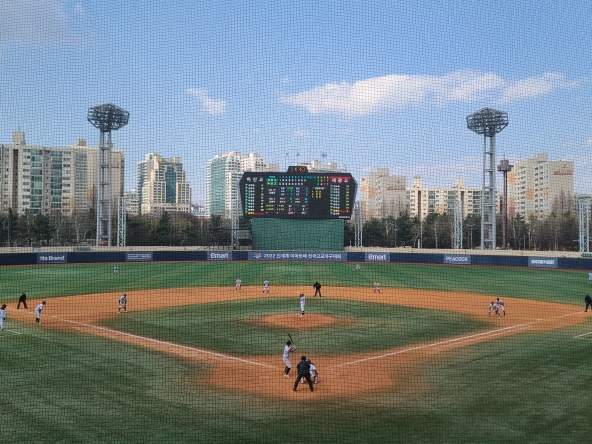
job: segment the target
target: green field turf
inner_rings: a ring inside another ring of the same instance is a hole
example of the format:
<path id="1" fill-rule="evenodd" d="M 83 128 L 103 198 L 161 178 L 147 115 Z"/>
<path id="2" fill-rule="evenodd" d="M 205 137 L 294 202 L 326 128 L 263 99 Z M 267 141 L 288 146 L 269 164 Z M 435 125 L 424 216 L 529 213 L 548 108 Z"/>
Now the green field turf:
<path id="1" fill-rule="evenodd" d="M 323 443 L 501 443 L 589 443 L 592 430 L 588 417 L 592 409 L 592 340 L 592 336 L 574 337 L 592 332 L 592 321 L 549 332 L 525 332 L 452 350 L 420 366 L 412 382 L 361 396 L 320 401 L 284 401 L 213 387 L 207 383 L 212 366 L 186 361 L 156 351 L 79 333 L 62 332 L 12 320 L 8 311 L 7 330 L 0 332 L 0 443 L 50 442 L 111 443 L 297 443 L 308 441 Z M 114 278 L 110 264 L 0 268 L 1 298 L 13 306 L 22 290 L 32 298 L 151 288 L 171 289 L 188 286 L 232 286 L 238 274 L 246 285 L 260 285 L 266 276 L 275 285 L 310 285 L 318 279 L 326 288 L 335 285 L 370 287 L 375 279 L 383 286 L 470 292 L 567 303 L 582 307 L 583 295 L 592 290 L 585 273 L 570 271 L 448 266 L 364 264 L 358 273 L 353 264 L 283 263 L 244 263 L 170 263 L 120 264 L 120 276 Z M 139 318 L 132 312 L 108 322 L 127 322 L 150 335 L 170 334 L 188 343 L 207 334 L 210 327 L 245 315 L 298 309 L 297 300 L 274 298 L 262 300 L 210 304 L 148 312 Z M 424 340 L 441 328 L 445 336 L 462 317 L 443 319 L 435 312 L 323 298 L 323 308 L 344 316 L 375 320 L 382 332 L 400 328 L 401 338 Z M 235 322 L 224 341 L 229 349 L 260 341 L 261 328 Z M 275 330 L 269 344 L 253 350 L 258 353 L 277 353 L 277 341 L 285 341 L 285 333 Z M 195 321 L 182 317 L 191 312 L 205 324 L 201 332 L 190 332 Z M 353 332 L 317 331 L 348 344 L 341 336 L 361 334 Z M 232 335 L 243 327 L 253 331 L 239 341 Z M 305 332 L 296 338 L 322 350 Z M 382 333 L 374 335 L 377 344 L 386 343 Z M 307 300 L 307 309 L 317 307 L 317 300 Z M 255 368 L 253 378 L 264 378 Z M 360 344 L 350 340 L 352 350 Z M 357 384 L 352 380 L 344 380 L 342 384 Z M 365 341 L 373 335 L 364 331 Z M 175 313 L 182 319 L 173 322 Z"/>
<path id="2" fill-rule="evenodd" d="M 423 392 L 404 386 L 368 396 L 322 402 L 294 402 L 266 399 L 207 386 L 211 366 L 183 361 L 158 352 L 86 335 L 60 332 L 19 325 L 22 335 L 0 338 L 0 399 L 1 437 L 3 443 L 47 442 L 114 443 L 210 442 L 223 443 L 298 443 L 304 435 L 315 442 L 332 443 L 436 442 L 455 443 L 535 443 L 588 443 L 592 429 L 588 419 L 591 406 L 590 370 L 592 366 L 591 341 L 577 340 L 573 336 L 592 331 L 589 323 L 555 332 L 536 334 L 526 333 L 449 352 L 446 359 L 422 365 Z M 350 379 L 343 384 L 356 384 Z"/>
<path id="3" fill-rule="evenodd" d="M 365 352 L 403 346 L 450 336 L 465 334 L 491 327 L 487 323 L 477 321 L 467 315 L 433 310 L 426 310 L 383 304 L 338 300 L 326 298 L 309 300 L 307 304 L 308 313 L 323 314 L 340 319 L 356 321 L 353 325 L 322 327 L 299 332 L 290 332 L 282 328 L 253 323 L 264 316 L 289 313 L 299 317 L 299 307 L 295 298 L 263 298 L 255 300 L 223 302 L 128 313 L 124 316 L 115 315 L 101 323 L 111 328 L 146 337 L 202 348 L 210 349 L 233 355 L 279 355 L 290 333 L 302 352 L 307 354 L 342 355 L 345 349 L 349 353 Z"/>
<path id="4" fill-rule="evenodd" d="M 468 266 L 453 266 L 410 264 L 362 264 L 361 271 L 356 271 L 354 263 L 266 262 L 150 262 L 119 264 L 120 272 L 118 276 L 113 276 L 111 264 L 96 264 L 4 267 L 0 268 L 0 287 L 5 301 L 16 301 L 23 290 L 32 298 L 43 298 L 103 292 L 129 292 L 136 290 L 155 288 L 173 288 L 202 286 L 220 286 L 233 287 L 237 276 L 241 277 L 245 286 L 261 286 L 264 279 L 269 278 L 272 286 L 277 285 L 311 285 L 316 280 L 322 283 L 326 291 L 331 286 L 345 286 L 371 288 L 374 281 L 378 281 L 382 287 L 468 292 L 547 301 L 553 301 L 581 305 L 584 295 L 592 290 L 586 272 L 562 270 Z"/>

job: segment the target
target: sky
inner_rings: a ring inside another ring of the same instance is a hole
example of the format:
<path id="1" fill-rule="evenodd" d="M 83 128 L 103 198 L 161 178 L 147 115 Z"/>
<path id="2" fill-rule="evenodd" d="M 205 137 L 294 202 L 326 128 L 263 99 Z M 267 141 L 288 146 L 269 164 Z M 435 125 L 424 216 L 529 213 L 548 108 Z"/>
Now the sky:
<path id="1" fill-rule="evenodd" d="M 509 125 L 496 136 L 497 164 L 503 155 L 511 161 L 546 152 L 551 160 L 575 161 L 575 192 L 592 192 L 592 1 L 403 1 L 257 1 L 145 0 L 136 3 L 111 0 L 0 0 L 0 143 L 11 144 L 13 130 L 25 131 L 27 144 L 61 148 L 85 137 L 89 146 L 98 146 L 99 132 L 85 119 L 89 107 L 110 102 L 130 112 L 129 125 L 113 133 L 114 145 L 126 152 L 126 192 L 135 186 L 135 166 L 149 152 L 181 158 L 192 186 L 193 203 L 204 203 L 206 161 L 215 155 L 234 150 L 259 153 L 268 161 L 285 166 L 314 159 L 332 161 L 351 172 L 358 179 L 379 167 L 388 167 L 393 174 L 407 176 L 408 186 L 418 174 L 426 187 L 451 187 L 457 177 L 464 179 L 467 186 L 481 187 L 483 138 L 467 129 L 466 116 L 486 107 L 508 112 Z"/>

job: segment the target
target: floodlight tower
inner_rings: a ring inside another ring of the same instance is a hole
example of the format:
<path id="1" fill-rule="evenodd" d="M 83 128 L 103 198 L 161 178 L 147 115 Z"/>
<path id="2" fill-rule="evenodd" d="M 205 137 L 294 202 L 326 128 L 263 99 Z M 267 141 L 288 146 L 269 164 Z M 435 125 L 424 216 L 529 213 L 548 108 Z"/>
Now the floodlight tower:
<path id="1" fill-rule="evenodd" d="M 484 108 L 479 111 L 467 116 L 467 127 L 478 134 L 484 134 L 483 175 L 481 205 L 481 249 L 488 249 L 495 250 L 496 246 L 496 199 L 495 176 L 495 135 L 505 128 L 508 124 L 508 117 L 507 112 L 497 110 L 489 108 Z M 487 142 L 488 137 L 490 139 L 489 148 Z"/>
<path id="2" fill-rule="evenodd" d="M 502 235 L 503 249 L 507 249 L 507 219 L 508 197 L 507 177 L 508 173 L 513 169 L 513 165 L 509 164 L 508 160 L 504 158 L 500 162 L 497 168 L 503 175 L 503 186 L 504 190 L 503 194 L 502 211 Z"/>
<path id="3" fill-rule="evenodd" d="M 111 154 L 112 143 L 111 140 L 111 131 L 119 129 L 128 124 L 129 116 L 129 112 L 109 103 L 88 108 L 87 120 L 100 130 L 100 135 L 98 169 L 98 182 L 97 209 L 97 221 L 96 244 L 97 246 L 101 244 L 103 240 L 107 240 L 107 245 L 111 247 L 112 209 L 111 176 L 112 175 Z M 107 134 L 107 140 L 104 139 Z"/>

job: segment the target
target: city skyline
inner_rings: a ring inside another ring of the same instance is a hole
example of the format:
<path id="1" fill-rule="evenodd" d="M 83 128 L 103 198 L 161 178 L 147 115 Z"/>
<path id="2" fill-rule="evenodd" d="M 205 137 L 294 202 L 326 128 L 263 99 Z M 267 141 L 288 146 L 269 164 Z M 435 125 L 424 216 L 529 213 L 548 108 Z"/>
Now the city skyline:
<path id="1" fill-rule="evenodd" d="M 592 127 L 592 86 L 589 79 L 592 66 L 588 33 L 592 26 L 592 5 L 585 2 L 540 2 L 536 8 L 503 0 L 496 5 L 496 13 L 484 14 L 480 2 L 399 2 L 395 7 L 384 2 L 300 4 L 257 2 L 207 2 L 143 3 L 142 7 L 115 3 L 106 8 L 96 1 L 0 0 L 0 85 L 0 143 L 9 144 L 12 131 L 22 130 L 31 145 L 55 147 L 71 145 L 83 137 L 92 146 L 98 145 L 98 131 L 85 120 L 88 107 L 111 102 L 130 112 L 129 125 L 113 135 L 114 147 L 123 148 L 129 166 L 138 164 L 149 151 L 182 159 L 197 203 L 204 204 L 206 162 L 217 154 L 233 151 L 260 153 L 267 162 L 280 164 L 280 169 L 303 160 L 334 161 L 359 178 L 383 166 L 397 176 L 422 176 L 427 187 L 447 186 L 459 177 L 472 187 L 481 185 L 483 139 L 466 128 L 466 116 L 486 106 L 508 111 L 509 125 L 497 138 L 497 157 L 515 161 L 545 152 L 553 159 L 574 161 L 575 193 L 592 192 Z M 135 177 L 132 167 L 126 173 L 125 190 L 133 189 Z"/>

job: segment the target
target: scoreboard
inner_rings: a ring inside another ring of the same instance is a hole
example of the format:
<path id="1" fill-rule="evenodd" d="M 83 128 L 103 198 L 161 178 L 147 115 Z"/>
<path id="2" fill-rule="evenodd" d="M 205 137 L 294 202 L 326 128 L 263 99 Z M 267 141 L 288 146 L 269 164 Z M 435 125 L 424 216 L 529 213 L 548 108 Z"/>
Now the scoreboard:
<path id="1" fill-rule="evenodd" d="M 292 219 L 351 219 L 357 188 L 357 184 L 350 173 L 310 173 L 303 167 L 290 167 L 289 172 L 285 173 L 277 172 L 245 172 L 239 183 L 243 212 L 243 216 L 247 218 L 258 218 L 262 217 Z"/>

